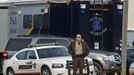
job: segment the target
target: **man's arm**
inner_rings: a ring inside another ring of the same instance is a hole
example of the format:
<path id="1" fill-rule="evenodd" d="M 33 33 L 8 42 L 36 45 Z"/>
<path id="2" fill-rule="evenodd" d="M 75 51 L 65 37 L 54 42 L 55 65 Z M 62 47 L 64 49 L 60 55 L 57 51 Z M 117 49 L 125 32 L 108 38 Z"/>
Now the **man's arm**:
<path id="1" fill-rule="evenodd" d="M 73 55 L 72 46 L 72 42 L 68 47 L 68 51 L 70 55 Z"/>
<path id="2" fill-rule="evenodd" d="M 89 53 L 90 51 L 90 49 L 86 42 L 84 42 L 85 48 L 84 56 L 86 57 Z"/>

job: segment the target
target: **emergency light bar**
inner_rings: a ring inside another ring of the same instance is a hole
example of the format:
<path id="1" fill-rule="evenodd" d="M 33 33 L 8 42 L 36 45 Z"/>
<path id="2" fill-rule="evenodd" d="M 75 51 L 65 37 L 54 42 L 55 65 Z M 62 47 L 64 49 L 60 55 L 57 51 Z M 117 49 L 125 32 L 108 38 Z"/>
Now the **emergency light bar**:
<path id="1" fill-rule="evenodd" d="M 50 46 L 59 45 L 59 43 L 44 43 L 40 44 L 28 45 L 29 49 L 30 47 L 34 47 L 45 46 Z"/>

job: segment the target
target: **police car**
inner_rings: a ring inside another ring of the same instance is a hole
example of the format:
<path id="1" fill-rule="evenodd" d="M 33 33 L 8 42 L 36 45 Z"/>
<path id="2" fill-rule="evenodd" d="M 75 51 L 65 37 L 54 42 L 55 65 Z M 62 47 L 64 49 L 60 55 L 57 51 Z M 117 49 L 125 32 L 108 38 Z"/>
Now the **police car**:
<path id="1" fill-rule="evenodd" d="M 55 46 L 45 46 L 31 47 L 25 48 L 21 50 L 14 54 L 11 58 L 4 61 L 3 68 L 3 74 L 6 75 L 68 75 L 68 69 L 67 60 L 71 61 L 72 59 L 68 52 L 66 47 L 62 46 L 57 46 L 53 45 Z M 90 71 L 89 74 L 92 75 L 94 70 L 93 61 L 91 58 L 88 57 L 84 59 L 88 59 L 88 63 Z M 85 74 L 87 68 L 84 68 L 83 71 Z M 72 74 L 72 70 L 71 68 L 71 72 Z"/>

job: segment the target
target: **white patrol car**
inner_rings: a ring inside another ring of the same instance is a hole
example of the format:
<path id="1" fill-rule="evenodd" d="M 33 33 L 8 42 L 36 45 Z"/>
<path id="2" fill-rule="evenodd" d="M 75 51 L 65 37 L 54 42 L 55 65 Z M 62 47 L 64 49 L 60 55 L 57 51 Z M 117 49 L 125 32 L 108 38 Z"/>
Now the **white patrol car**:
<path id="1" fill-rule="evenodd" d="M 4 61 L 3 70 L 4 75 L 68 75 L 67 59 L 68 60 L 72 60 L 71 55 L 70 57 L 66 47 L 62 46 L 41 46 L 39 47 L 32 47 L 23 49 L 13 55 L 11 58 Z M 89 66 L 90 72 L 89 74 L 92 75 L 94 70 L 93 61 L 91 58 L 87 57 Z M 86 67 L 83 72 L 86 73 Z M 72 70 L 71 68 L 71 72 L 72 74 Z"/>

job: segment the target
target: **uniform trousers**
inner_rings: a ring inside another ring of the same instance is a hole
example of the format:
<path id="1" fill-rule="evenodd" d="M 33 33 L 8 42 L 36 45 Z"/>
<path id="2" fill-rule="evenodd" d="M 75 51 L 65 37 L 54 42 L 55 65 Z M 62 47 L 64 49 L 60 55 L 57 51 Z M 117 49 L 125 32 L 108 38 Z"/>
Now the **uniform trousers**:
<path id="1" fill-rule="evenodd" d="M 76 75 L 77 70 L 79 69 L 79 73 L 81 73 L 78 75 L 83 75 L 84 62 L 84 58 L 80 57 L 75 57 L 77 58 L 73 58 L 73 75 Z"/>

